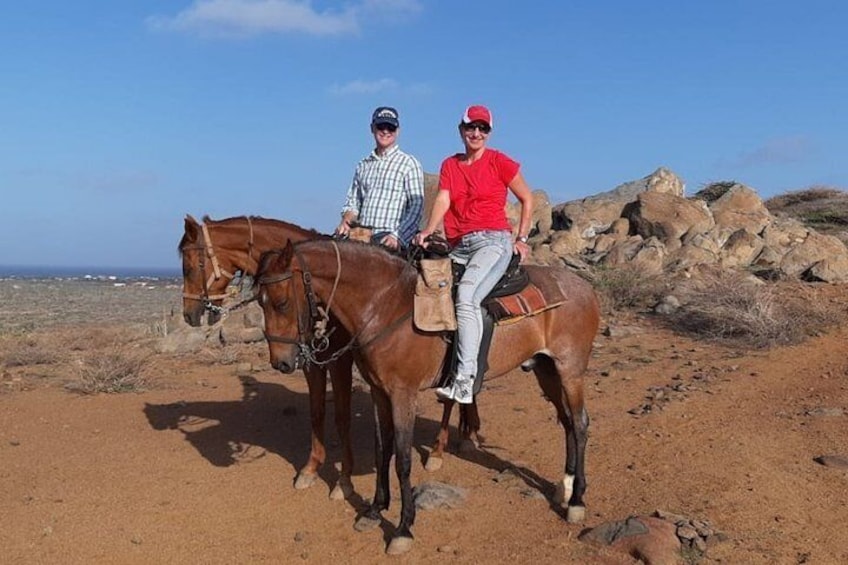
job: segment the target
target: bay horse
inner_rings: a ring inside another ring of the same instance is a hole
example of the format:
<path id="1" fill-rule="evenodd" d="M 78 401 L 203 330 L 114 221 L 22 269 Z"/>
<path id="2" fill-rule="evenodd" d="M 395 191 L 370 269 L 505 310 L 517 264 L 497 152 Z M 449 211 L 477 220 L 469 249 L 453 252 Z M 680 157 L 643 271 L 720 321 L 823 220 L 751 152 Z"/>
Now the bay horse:
<path id="1" fill-rule="evenodd" d="M 307 359 L 316 321 L 315 303 L 324 303 L 351 337 L 348 344 L 369 383 L 375 410 L 376 436 L 375 446 L 376 486 L 373 501 L 357 518 L 355 528 L 360 531 L 377 527 L 390 503 L 389 466 L 393 454 L 400 487 L 401 520 L 386 549 L 388 554 L 401 554 L 412 548 L 415 510 L 410 481 L 412 441 L 418 391 L 437 386 L 447 346 L 439 333 L 422 332 L 413 327 L 412 314 L 417 271 L 405 261 L 377 247 L 358 243 L 314 240 L 291 244 L 263 256 L 254 284 L 259 286 L 259 300 L 264 312 L 271 365 L 284 373 L 292 373 Z M 521 365 L 534 371 L 542 391 L 552 404 L 565 431 L 565 459 L 563 479 L 557 484 L 556 502 L 567 502 L 566 519 L 571 523 L 585 520 L 584 492 L 586 487 L 584 462 L 589 420 L 584 404 L 583 379 L 599 324 L 599 302 L 589 283 L 564 268 L 526 266 L 532 282 L 543 289 L 554 289 L 567 299 L 561 305 L 495 329 L 489 357 L 489 377 L 501 375 Z"/>
<path id="2" fill-rule="evenodd" d="M 256 275 L 260 254 L 287 243 L 322 237 L 319 233 L 287 222 L 254 216 L 233 217 L 215 221 L 204 215 L 202 225 L 190 215 L 185 215 L 184 234 L 178 246 L 182 261 L 183 279 L 183 311 L 185 322 L 194 327 L 200 327 L 204 313 L 209 312 L 209 323 L 214 325 L 219 319 L 228 286 L 238 271 L 249 276 Z M 327 372 L 329 372 L 334 394 L 335 423 L 342 448 L 340 479 L 330 494 L 331 499 L 343 499 L 353 492 L 351 477 L 353 466 L 353 456 L 350 436 L 352 379 L 352 355 L 346 354 L 325 364 L 312 364 L 304 369 L 310 398 L 311 449 L 307 462 L 298 472 L 293 486 L 298 489 L 308 488 L 316 482 L 319 470 L 326 458 L 324 431 Z M 327 360 L 332 352 L 340 348 L 348 339 L 341 328 L 337 335 L 330 335 L 330 352 L 318 357 Z"/>
<path id="3" fill-rule="evenodd" d="M 220 319 L 227 288 L 238 272 L 255 277 L 261 254 L 282 247 L 289 241 L 297 242 L 326 236 L 288 222 L 254 216 L 243 216 L 214 220 L 204 215 L 202 224 L 187 214 L 184 221 L 184 234 L 177 248 L 182 259 L 183 281 L 183 316 L 188 325 L 199 328 L 206 312 L 211 325 Z M 331 490 L 330 498 L 343 499 L 353 491 L 350 479 L 353 467 L 353 457 L 350 436 L 352 376 L 352 356 L 346 353 L 326 365 L 309 364 L 304 370 L 310 396 L 311 450 L 307 462 L 298 472 L 294 485 L 297 489 L 308 488 L 316 482 L 319 470 L 326 458 L 324 435 L 326 377 L 328 370 L 334 392 L 335 422 L 342 448 L 341 470 L 339 484 Z M 440 431 L 426 464 L 428 470 L 434 471 L 440 468 L 449 437 L 449 422 L 454 402 L 445 403 Z M 477 445 L 480 421 L 476 404 L 460 406 L 460 430 L 464 439 Z M 326 359 L 346 343 L 345 331 L 342 327 L 330 339 L 330 346 L 321 359 Z"/>

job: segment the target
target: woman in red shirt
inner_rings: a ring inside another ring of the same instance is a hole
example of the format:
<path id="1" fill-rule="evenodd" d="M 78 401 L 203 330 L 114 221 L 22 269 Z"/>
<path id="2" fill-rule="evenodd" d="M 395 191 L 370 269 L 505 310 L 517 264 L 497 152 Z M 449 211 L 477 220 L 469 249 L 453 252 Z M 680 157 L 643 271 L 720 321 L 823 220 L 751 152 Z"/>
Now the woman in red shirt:
<path id="1" fill-rule="evenodd" d="M 483 327 L 481 302 L 505 273 L 514 250 L 524 260 L 530 252 L 526 239 L 531 226 L 532 208 L 532 193 L 519 171 L 520 165 L 505 154 L 486 146 L 492 127 L 492 115 L 485 106 L 475 105 L 467 108 L 459 125 L 459 132 L 466 150 L 446 158 L 441 165 L 439 188 L 426 228 L 415 236 L 415 243 L 427 247 L 425 239 L 435 231 L 440 222 L 444 221 L 445 236 L 453 247 L 452 260 L 467 266 L 458 286 L 456 298 L 458 363 L 453 382 L 450 386 L 437 388 L 436 395 L 467 405 L 473 401 L 473 383 L 478 371 L 477 362 Z M 510 190 L 522 204 L 517 238 L 513 244 L 511 226 L 506 216 L 507 195 Z"/>

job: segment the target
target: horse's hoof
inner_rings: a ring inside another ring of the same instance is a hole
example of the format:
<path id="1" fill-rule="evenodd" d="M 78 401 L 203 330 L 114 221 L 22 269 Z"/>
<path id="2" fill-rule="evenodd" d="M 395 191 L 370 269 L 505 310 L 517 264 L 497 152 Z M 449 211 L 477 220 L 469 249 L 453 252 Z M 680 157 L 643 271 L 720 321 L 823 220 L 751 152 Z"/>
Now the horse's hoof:
<path id="1" fill-rule="evenodd" d="M 568 506 L 566 518 L 568 523 L 581 523 L 585 521 L 586 510 L 584 506 Z"/>
<path id="2" fill-rule="evenodd" d="M 391 540 L 385 552 L 389 555 L 398 555 L 406 553 L 411 549 L 414 541 L 412 537 L 396 537 Z"/>
<path id="3" fill-rule="evenodd" d="M 353 494 L 353 486 L 349 479 L 340 478 L 338 482 L 330 493 L 329 497 L 331 500 L 338 501 L 344 500 Z"/>
<path id="4" fill-rule="evenodd" d="M 354 529 L 359 532 L 364 532 L 372 530 L 376 528 L 380 525 L 381 521 L 379 518 L 374 518 L 364 515 L 356 519 L 354 526 Z"/>
<path id="5" fill-rule="evenodd" d="M 294 489 L 301 490 L 306 489 L 314 485 L 317 478 L 317 473 L 307 473 L 302 471 L 298 474 L 294 484 Z"/>
<path id="6" fill-rule="evenodd" d="M 429 472 L 434 472 L 438 471 L 442 468 L 443 462 L 443 458 L 430 455 L 427 459 L 425 466 L 425 470 Z"/>

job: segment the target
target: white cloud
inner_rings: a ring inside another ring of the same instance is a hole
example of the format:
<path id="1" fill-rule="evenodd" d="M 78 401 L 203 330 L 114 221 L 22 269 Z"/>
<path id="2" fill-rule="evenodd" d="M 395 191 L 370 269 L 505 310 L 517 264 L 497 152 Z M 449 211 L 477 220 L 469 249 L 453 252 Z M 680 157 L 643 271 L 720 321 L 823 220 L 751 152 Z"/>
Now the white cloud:
<path id="1" fill-rule="evenodd" d="M 373 81 L 355 80 L 342 85 L 332 85 L 329 89 L 331 94 L 337 95 L 358 94 L 372 94 L 380 92 L 386 92 L 398 89 L 398 83 L 393 79 L 387 78 L 383 78 Z"/>
<path id="2" fill-rule="evenodd" d="M 761 146 L 752 150 L 740 153 L 729 161 L 730 166 L 741 168 L 747 168 L 770 164 L 785 164 L 803 162 L 809 158 L 814 149 L 811 142 L 804 136 L 776 138 L 769 140 Z"/>
<path id="3" fill-rule="evenodd" d="M 310 0 L 194 0 L 190 6 L 173 16 L 155 16 L 148 18 L 147 23 L 152 29 L 216 36 L 253 36 L 270 33 L 274 34 L 301 33 L 320 36 L 358 34 L 364 21 L 396 21 L 416 14 L 422 9 L 418 0 L 363 0 L 358 4 L 346 4 L 342 9 L 317 11 Z"/>
<path id="4" fill-rule="evenodd" d="M 359 79 L 348 82 L 344 84 L 333 84 L 327 89 L 330 94 L 336 96 L 371 94 L 389 92 L 397 94 L 401 93 L 416 96 L 428 95 L 434 90 L 428 83 L 415 83 L 407 85 L 400 84 L 397 80 L 389 78 L 382 78 L 380 79 L 368 81 Z"/>

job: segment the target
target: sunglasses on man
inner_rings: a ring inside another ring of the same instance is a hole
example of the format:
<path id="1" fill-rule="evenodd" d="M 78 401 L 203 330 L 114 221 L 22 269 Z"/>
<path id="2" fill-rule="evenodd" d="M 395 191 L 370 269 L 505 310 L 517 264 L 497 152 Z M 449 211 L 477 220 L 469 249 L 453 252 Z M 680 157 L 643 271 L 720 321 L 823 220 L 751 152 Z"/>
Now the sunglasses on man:
<path id="1" fill-rule="evenodd" d="M 476 129 L 483 134 L 489 134 L 492 128 L 487 124 L 483 122 L 474 122 L 469 124 L 462 124 L 462 129 L 467 132 L 472 131 Z"/>
<path id="2" fill-rule="evenodd" d="M 393 133 L 397 130 L 397 126 L 387 123 L 383 123 L 373 126 L 379 131 L 387 131 L 391 133 Z"/>

